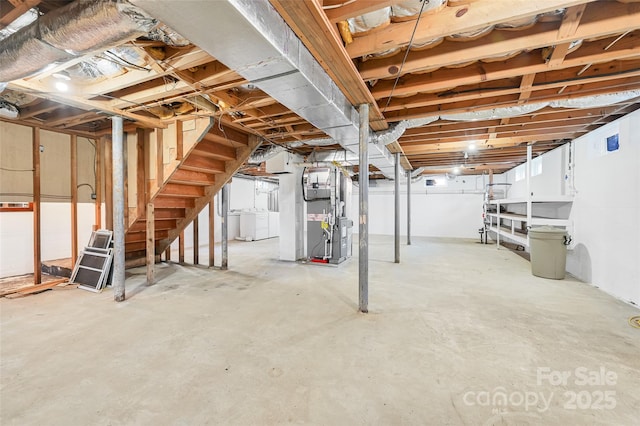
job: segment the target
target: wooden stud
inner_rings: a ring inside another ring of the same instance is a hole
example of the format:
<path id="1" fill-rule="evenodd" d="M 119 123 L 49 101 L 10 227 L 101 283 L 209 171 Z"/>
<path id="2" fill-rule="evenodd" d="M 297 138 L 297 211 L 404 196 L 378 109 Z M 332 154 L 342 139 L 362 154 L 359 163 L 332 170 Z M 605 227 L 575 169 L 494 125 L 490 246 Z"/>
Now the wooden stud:
<path id="1" fill-rule="evenodd" d="M 196 216 L 193 220 L 193 262 L 194 266 L 199 264 L 199 223 L 198 216 Z"/>
<path id="2" fill-rule="evenodd" d="M 105 186 L 105 227 L 109 230 L 113 230 L 113 177 L 112 144 L 112 140 L 108 137 L 104 137 L 105 145 L 104 144 Z"/>
<path id="3" fill-rule="evenodd" d="M 95 214 L 93 230 L 101 229 L 102 225 L 102 188 L 103 184 L 102 179 L 102 169 L 103 165 L 102 158 L 102 153 L 105 143 L 105 137 L 102 137 L 95 140 L 96 155 L 94 167 L 95 167 L 95 192 L 96 196 L 95 203 Z"/>
<path id="4" fill-rule="evenodd" d="M 179 233 L 178 257 L 178 261 L 180 265 L 184 264 L 185 258 L 184 251 L 185 253 L 185 238 L 184 231 L 183 231 Z"/>
<path id="5" fill-rule="evenodd" d="M 163 152 L 164 154 L 163 145 L 163 129 L 156 129 L 156 137 L 157 135 L 156 144 L 156 179 L 157 187 L 160 188 L 163 186 L 164 180 L 164 169 Z"/>
<path id="6" fill-rule="evenodd" d="M 154 205 L 150 202 L 146 207 L 147 212 L 146 219 L 146 271 L 147 285 L 151 285 L 154 283 L 155 255 L 155 224 Z"/>
<path id="7" fill-rule="evenodd" d="M 146 180 L 147 174 L 146 170 L 145 151 L 145 145 L 146 147 L 145 139 L 148 134 L 144 129 L 138 128 L 137 131 L 136 151 L 137 155 L 136 184 L 137 198 L 137 216 L 140 217 L 144 214 L 145 206 L 148 201 Z"/>
<path id="8" fill-rule="evenodd" d="M 179 120 L 177 121 L 176 122 L 176 160 L 180 161 L 182 160 L 184 155 L 183 140 L 184 140 L 183 133 L 183 122 Z"/>
<path id="9" fill-rule="evenodd" d="M 72 262 L 74 265 L 78 256 L 78 218 L 77 205 L 78 199 L 77 176 L 77 136 L 71 134 L 70 141 L 70 172 L 71 188 L 70 186 L 71 194 L 71 254 Z"/>
<path id="10" fill-rule="evenodd" d="M 170 262 L 171 260 L 171 246 L 168 246 L 164 253 L 165 255 L 165 260 L 166 262 Z"/>
<path id="11" fill-rule="evenodd" d="M 215 222 L 215 214 L 214 197 L 212 197 L 209 203 L 209 211 L 208 209 L 209 216 L 209 220 L 208 224 L 209 230 L 209 259 L 208 263 L 209 267 L 213 267 L 215 258 L 215 232 L 214 228 Z"/>
<path id="12" fill-rule="evenodd" d="M 32 130 L 32 144 L 33 166 L 33 234 L 34 240 L 33 244 L 34 258 L 34 284 L 41 284 L 41 206 L 40 167 L 40 129 L 35 126 Z"/>
<path id="13" fill-rule="evenodd" d="M 124 133 L 123 140 L 124 158 L 124 162 L 123 166 L 124 170 L 124 215 L 125 231 L 130 226 L 129 201 L 129 175 L 128 171 L 129 155 L 129 147 L 127 135 L 128 134 Z"/>

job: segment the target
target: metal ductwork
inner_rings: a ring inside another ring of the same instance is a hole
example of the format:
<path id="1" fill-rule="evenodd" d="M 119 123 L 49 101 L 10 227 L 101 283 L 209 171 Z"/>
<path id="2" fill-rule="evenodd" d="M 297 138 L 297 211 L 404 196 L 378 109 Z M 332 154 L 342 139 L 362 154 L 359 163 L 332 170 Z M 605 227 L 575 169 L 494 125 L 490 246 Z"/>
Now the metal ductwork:
<path id="1" fill-rule="evenodd" d="M 0 41 L 0 82 L 7 82 L 33 75 L 53 65 L 61 64 L 77 57 L 108 49 L 146 34 L 157 25 L 157 21 L 126 1 L 122 0 L 98 1 L 79 0 L 55 10 L 43 16 Z"/>
<path id="2" fill-rule="evenodd" d="M 250 164 L 260 164 L 274 157 L 284 151 L 286 149 L 282 146 L 276 145 L 269 145 L 265 148 L 255 152 L 251 155 L 247 161 Z"/>
<path id="3" fill-rule="evenodd" d="M 359 129 L 357 112 L 341 91 L 268 1 L 244 0 L 223 0 L 212 2 L 205 2 L 198 0 L 186 0 L 178 2 L 147 0 L 131 0 L 135 4 L 174 29 L 251 83 L 324 132 L 347 150 L 357 154 Z M 373 144 L 370 148 L 370 162 L 388 177 L 393 177 L 393 165 L 389 151 L 383 146 Z M 216 37 L 211 36 L 210 28 L 216 28 Z"/>
<path id="4" fill-rule="evenodd" d="M 429 117 L 417 119 L 405 120 L 398 123 L 390 129 L 373 134 L 372 138 L 374 142 L 385 146 L 395 142 L 402 136 L 407 129 L 421 127 L 431 123 L 439 119 L 438 115 L 437 116 Z"/>

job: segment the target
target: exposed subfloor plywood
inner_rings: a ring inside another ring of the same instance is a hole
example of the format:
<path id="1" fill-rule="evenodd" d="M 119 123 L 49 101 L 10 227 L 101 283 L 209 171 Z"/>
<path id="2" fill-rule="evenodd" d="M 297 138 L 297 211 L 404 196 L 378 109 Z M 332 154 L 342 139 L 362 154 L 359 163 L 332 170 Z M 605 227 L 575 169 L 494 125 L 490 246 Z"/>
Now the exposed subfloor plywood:
<path id="1" fill-rule="evenodd" d="M 412 247 L 402 246 L 402 264 L 393 264 L 392 238 L 371 238 L 370 314 L 357 313 L 357 259 L 336 267 L 277 262 L 277 240 L 230 244 L 230 271 L 172 265 L 158 266 L 159 283 L 147 289 L 143 267 L 133 271 L 127 282 L 129 300 L 116 305 L 110 292 L 50 292 L 31 298 L 1 301 L 1 424 L 5 425 L 76 424 L 212 424 L 235 425 L 296 423 L 338 425 L 369 424 L 514 424 L 523 425 L 636 424 L 640 410 L 640 332 L 626 323 L 639 309 L 614 299 L 595 288 L 573 280 L 555 281 L 531 276 L 529 263 L 510 251 L 470 241 L 457 242 L 414 238 Z M 581 385 L 579 373 L 603 372 L 606 385 Z M 545 372 L 569 372 L 565 382 L 550 384 Z M 500 406 L 503 393 L 510 402 Z"/>

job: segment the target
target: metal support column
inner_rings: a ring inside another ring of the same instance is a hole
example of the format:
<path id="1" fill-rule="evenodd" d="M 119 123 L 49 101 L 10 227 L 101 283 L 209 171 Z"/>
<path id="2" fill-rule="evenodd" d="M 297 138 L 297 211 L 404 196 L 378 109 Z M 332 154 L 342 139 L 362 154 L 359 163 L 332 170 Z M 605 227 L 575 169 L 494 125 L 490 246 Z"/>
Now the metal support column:
<path id="1" fill-rule="evenodd" d="M 531 189 L 532 157 L 532 145 L 528 143 L 527 148 L 526 175 L 526 186 L 527 194 L 526 198 L 527 202 L 527 225 L 531 227 L 532 211 L 532 193 Z M 529 239 L 529 235 L 527 232 L 527 242 L 530 243 Z M 500 222 L 498 222 L 498 230 L 500 226 Z"/>
<path id="2" fill-rule="evenodd" d="M 114 252 L 113 267 L 113 280 L 112 284 L 114 292 L 114 300 L 118 302 L 125 300 L 125 214 L 124 179 L 124 148 L 123 121 L 122 117 L 113 116 L 112 119 L 112 153 L 113 209 Z"/>
<path id="3" fill-rule="evenodd" d="M 222 203 L 221 236 L 221 249 L 222 253 L 221 264 L 221 270 L 228 270 L 228 211 L 229 193 L 229 189 L 228 184 L 225 184 L 222 189 Z"/>
<path id="4" fill-rule="evenodd" d="M 395 156 L 394 179 L 394 193 L 395 197 L 394 202 L 394 249 L 395 247 L 394 263 L 400 263 L 400 153 L 396 151 Z"/>
<path id="5" fill-rule="evenodd" d="M 407 173 L 407 245 L 411 245 L 411 181 L 412 177 L 411 175 L 411 171 L 408 170 Z"/>
<path id="6" fill-rule="evenodd" d="M 359 312 L 368 313 L 368 221 L 369 163 L 368 150 L 369 128 L 369 104 L 362 104 L 359 108 L 359 176 L 358 180 L 359 186 Z"/>

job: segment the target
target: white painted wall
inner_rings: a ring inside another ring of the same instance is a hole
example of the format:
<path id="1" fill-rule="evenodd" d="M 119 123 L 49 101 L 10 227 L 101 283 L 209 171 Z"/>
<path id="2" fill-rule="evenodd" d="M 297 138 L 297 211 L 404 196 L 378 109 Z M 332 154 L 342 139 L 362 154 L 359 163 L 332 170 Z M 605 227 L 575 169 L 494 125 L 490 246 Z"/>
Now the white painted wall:
<path id="1" fill-rule="evenodd" d="M 574 223 L 574 249 L 568 255 L 567 270 L 581 279 L 598 286 L 607 292 L 625 300 L 640 304 L 640 134 L 637 129 L 640 124 L 640 110 L 575 140 L 575 185 L 576 193 L 570 217 Z M 620 150 L 604 154 L 601 147 L 606 146 L 606 138 L 619 131 L 620 138 Z"/>
<path id="2" fill-rule="evenodd" d="M 566 164 L 568 160 L 568 145 L 564 145 L 560 147 L 548 152 L 543 155 L 542 164 L 542 173 L 531 177 L 531 191 L 534 197 L 542 197 L 564 195 L 566 191 L 564 183 L 564 178 L 566 170 Z M 508 193 L 508 198 L 523 198 L 527 196 L 526 191 L 526 178 L 515 182 L 516 169 L 525 168 L 527 164 L 523 164 L 503 174 L 505 181 L 512 184 Z"/>
<path id="3" fill-rule="evenodd" d="M 479 238 L 478 230 L 482 225 L 482 209 L 484 185 L 488 182 L 488 176 L 460 176 L 453 180 L 446 180 L 446 186 L 425 187 L 425 180 L 412 184 L 411 191 L 411 226 L 412 236 L 444 237 L 451 238 Z M 381 181 L 370 187 L 369 196 L 369 234 L 394 235 L 394 183 L 389 181 Z M 406 236 L 406 179 L 400 183 L 400 212 L 401 234 Z M 354 187 L 352 203 L 356 216 L 359 215 L 359 187 Z M 354 233 L 358 232 L 357 221 L 354 221 Z"/>
<path id="4" fill-rule="evenodd" d="M 0 277 L 5 277 L 33 273 L 33 212 L 2 212 L 0 216 Z M 70 204 L 66 203 L 41 203 L 41 257 L 43 261 L 67 258 L 71 257 L 71 227 Z M 94 204 L 88 203 L 78 203 L 78 246 L 80 250 L 88 243 L 93 228 L 95 215 Z"/>
<path id="5" fill-rule="evenodd" d="M 571 171 L 568 167 L 569 144 L 541 156 L 543 160 L 543 174 L 532 178 L 532 192 L 537 196 L 569 195 L 576 192 L 569 217 L 573 222 L 572 242 L 567 259 L 567 271 L 582 280 L 592 284 L 623 300 L 640 304 L 640 134 L 638 130 L 640 122 L 639 110 L 573 141 L 572 148 L 575 164 L 573 171 L 575 191 L 572 187 Z M 513 183 L 509 197 L 514 198 L 527 195 L 524 191 L 524 182 L 513 182 L 515 173 L 513 169 L 505 174 L 507 181 Z M 619 132 L 619 151 L 606 152 L 606 138 Z"/>

